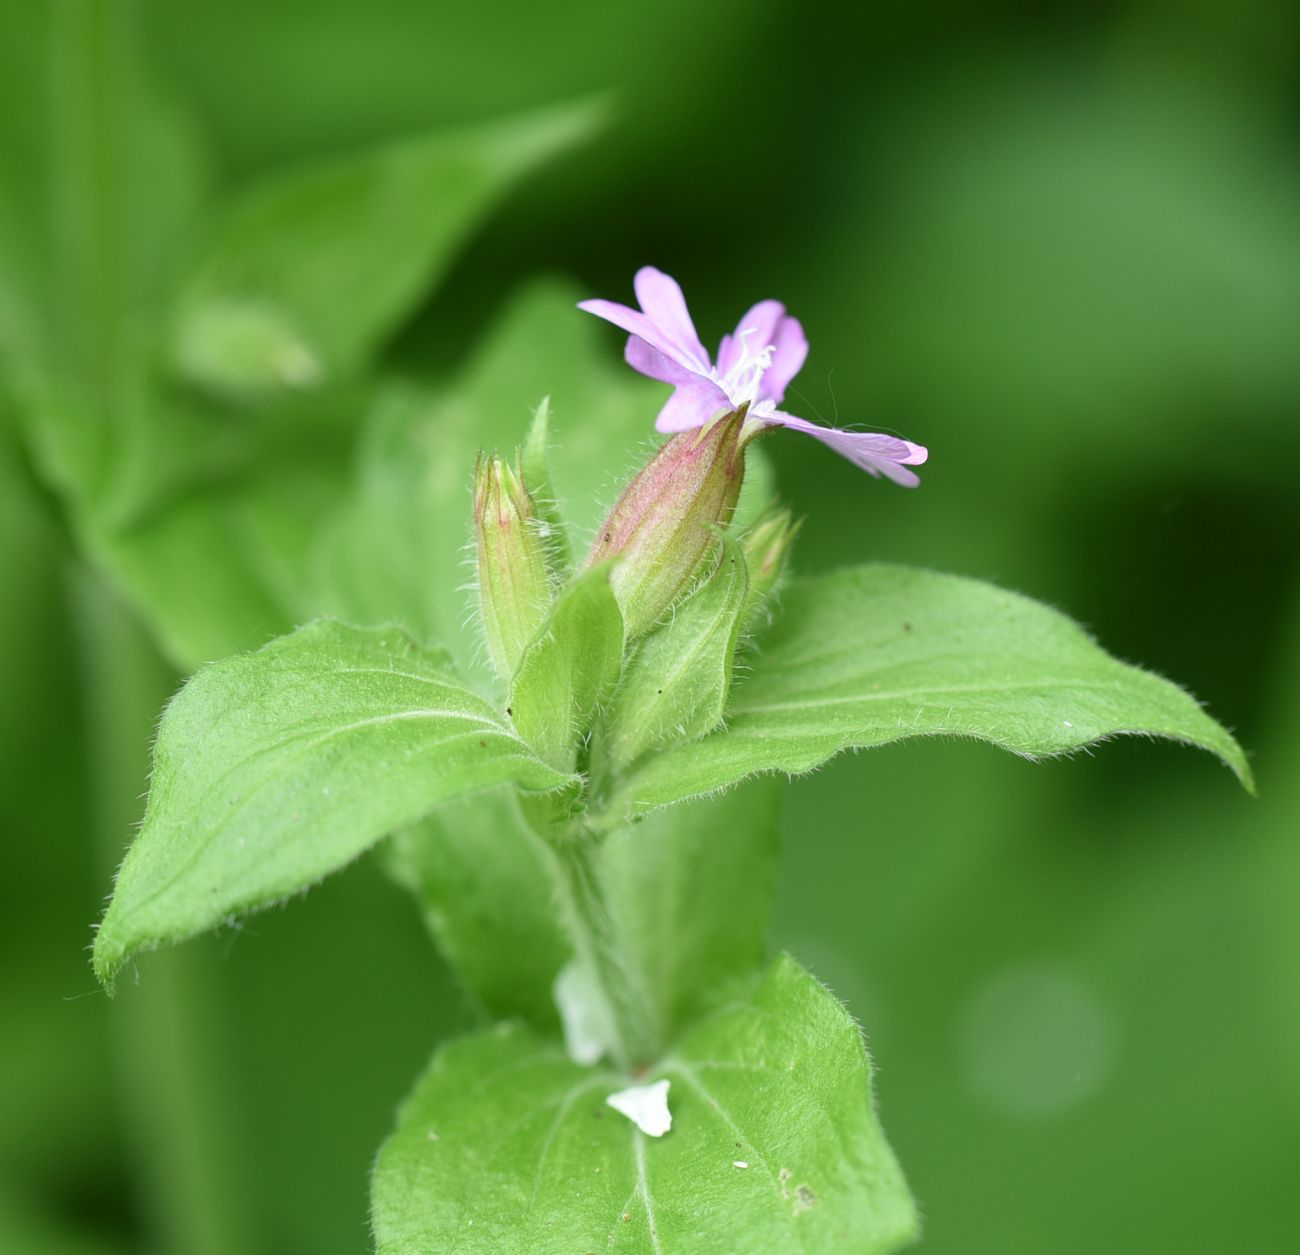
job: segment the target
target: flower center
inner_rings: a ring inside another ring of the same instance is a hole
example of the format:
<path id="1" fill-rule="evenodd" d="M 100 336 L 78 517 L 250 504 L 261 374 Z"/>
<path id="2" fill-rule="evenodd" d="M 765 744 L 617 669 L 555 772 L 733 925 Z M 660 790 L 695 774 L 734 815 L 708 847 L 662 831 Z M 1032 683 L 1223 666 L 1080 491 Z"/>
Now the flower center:
<path id="1" fill-rule="evenodd" d="M 750 345 L 750 337 L 755 334 L 756 328 L 746 328 L 738 333 L 739 355 L 734 363 L 723 376 L 719 377 L 715 369 L 712 373 L 713 378 L 726 393 L 733 406 L 737 408 L 747 404 L 754 408 L 762 376 L 771 366 L 776 347 L 770 344 L 757 351 Z"/>

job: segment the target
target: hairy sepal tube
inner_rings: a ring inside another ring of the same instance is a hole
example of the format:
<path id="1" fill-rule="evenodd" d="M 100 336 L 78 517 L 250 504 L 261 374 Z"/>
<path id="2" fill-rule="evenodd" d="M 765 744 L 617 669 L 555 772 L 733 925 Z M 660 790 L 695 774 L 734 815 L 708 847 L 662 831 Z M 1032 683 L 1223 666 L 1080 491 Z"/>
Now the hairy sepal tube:
<path id="1" fill-rule="evenodd" d="M 880 1126 L 862 1031 L 835 997 L 791 956 L 769 954 L 765 932 L 775 884 L 777 814 L 785 777 L 806 772 L 842 752 L 930 734 L 979 738 L 1030 759 L 1069 752 L 1121 733 L 1166 737 L 1211 750 L 1250 787 L 1249 767 L 1236 741 L 1176 685 L 1114 659 L 1059 612 L 973 580 L 875 563 L 805 579 L 788 576 L 797 524 L 780 506 L 741 497 L 753 443 L 782 427 L 811 435 L 871 473 L 911 488 L 927 451 L 898 437 L 817 428 L 777 408 L 808 349 L 800 326 L 775 302 L 760 302 L 711 358 L 703 349 L 675 282 L 648 268 L 637 276 L 638 310 L 601 301 L 583 306 L 628 331 L 628 363 L 673 389 L 657 420 L 667 439 L 628 484 L 578 562 L 553 487 L 545 404 L 512 461 L 485 450 L 472 481 L 477 620 L 495 683 L 465 679 L 447 651 L 394 626 L 318 620 L 257 650 L 202 667 L 163 714 L 149 805 L 95 941 L 95 967 L 110 988 L 125 961 L 288 898 L 382 842 L 388 867 L 415 895 L 445 953 L 480 1000 L 492 1025 L 437 1049 L 376 1158 L 371 1196 L 379 1250 L 704 1252 L 895 1251 L 917 1235 L 917 1210 Z"/>

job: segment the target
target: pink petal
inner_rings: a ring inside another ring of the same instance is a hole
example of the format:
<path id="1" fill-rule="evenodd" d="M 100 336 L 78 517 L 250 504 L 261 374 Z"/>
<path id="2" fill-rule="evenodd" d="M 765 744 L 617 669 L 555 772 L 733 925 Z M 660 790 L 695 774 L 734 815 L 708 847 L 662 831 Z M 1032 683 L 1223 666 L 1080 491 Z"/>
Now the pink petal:
<path id="1" fill-rule="evenodd" d="M 709 381 L 696 377 L 694 382 L 677 387 L 658 415 L 655 426 L 659 432 L 677 432 L 704 426 L 714 418 L 735 408 L 722 390 Z"/>
<path id="2" fill-rule="evenodd" d="M 651 266 L 645 266 L 638 270 L 634 278 L 634 289 L 641 308 L 649 319 L 659 328 L 665 339 L 679 351 L 673 355 L 684 365 L 692 366 L 701 373 L 707 373 L 710 367 L 709 358 L 700 341 L 691 318 L 680 286 L 673 278 Z"/>
<path id="3" fill-rule="evenodd" d="M 747 345 L 751 353 L 760 352 L 769 345 L 774 343 L 778 326 L 785 312 L 785 308 L 779 301 L 765 300 L 754 305 L 741 319 L 734 334 L 723 338 L 719 348 L 717 367 L 719 376 L 725 376 L 739 361 L 742 345 L 742 333 L 748 332 Z"/>
<path id="4" fill-rule="evenodd" d="M 675 391 L 665 404 L 656 421 L 656 429 L 662 432 L 674 432 L 702 426 L 719 413 L 732 408 L 725 392 L 713 380 L 685 368 L 638 337 L 630 335 L 625 350 L 625 359 L 637 371 L 653 379 L 674 385 Z"/>
<path id="5" fill-rule="evenodd" d="M 625 361 L 638 372 L 658 381 L 678 385 L 685 384 L 702 377 L 700 373 L 690 369 L 637 336 L 633 335 L 628 338 L 625 348 Z"/>
<path id="6" fill-rule="evenodd" d="M 612 323 L 632 335 L 639 337 L 661 352 L 680 361 L 680 356 L 661 331 L 643 312 L 618 303 L 600 299 L 589 299 L 579 303 L 578 308 Z M 689 367 L 689 363 L 681 363 Z"/>
<path id="7" fill-rule="evenodd" d="M 801 325 L 795 317 L 787 316 L 780 320 L 772 343 L 775 348 L 772 362 L 760 381 L 758 401 L 769 400 L 777 404 L 782 402 L 789 384 L 802 368 L 808 354 L 808 342 Z"/>
<path id="8" fill-rule="evenodd" d="M 882 433 L 861 433 L 820 426 L 778 411 L 766 417 L 766 422 L 807 434 L 820 441 L 873 476 L 883 475 L 906 488 L 919 485 L 919 477 L 907 467 L 927 461 L 928 451 L 924 446 Z"/>

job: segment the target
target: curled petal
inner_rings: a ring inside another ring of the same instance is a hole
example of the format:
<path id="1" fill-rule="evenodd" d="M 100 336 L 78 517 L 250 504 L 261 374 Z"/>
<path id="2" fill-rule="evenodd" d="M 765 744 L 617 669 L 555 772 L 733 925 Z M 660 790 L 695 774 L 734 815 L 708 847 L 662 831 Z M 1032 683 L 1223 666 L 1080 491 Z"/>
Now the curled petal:
<path id="1" fill-rule="evenodd" d="M 925 447 L 900 438 L 881 433 L 862 433 L 821 426 L 779 411 L 764 416 L 764 422 L 808 434 L 874 476 L 883 475 L 904 487 L 916 487 L 920 479 L 909 467 L 927 461 L 928 451 Z"/>
<path id="2" fill-rule="evenodd" d="M 638 270 L 634 278 L 634 290 L 642 310 L 661 332 L 664 338 L 678 351 L 674 356 L 685 365 L 707 375 L 710 368 L 709 358 L 700 341 L 691 318 L 680 286 L 672 277 L 651 266 L 645 266 Z"/>
<path id="3" fill-rule="evenodd" d="M 772 342 L 775 350 L 771 364 L 764 373 L 760 382 L 758 400 L 781 404 L 790 383 L 802 368 L 808 354 L 808 342 L 801 325 L 797 319 L 791 316 L 781 318 L 776 330 Z"/>

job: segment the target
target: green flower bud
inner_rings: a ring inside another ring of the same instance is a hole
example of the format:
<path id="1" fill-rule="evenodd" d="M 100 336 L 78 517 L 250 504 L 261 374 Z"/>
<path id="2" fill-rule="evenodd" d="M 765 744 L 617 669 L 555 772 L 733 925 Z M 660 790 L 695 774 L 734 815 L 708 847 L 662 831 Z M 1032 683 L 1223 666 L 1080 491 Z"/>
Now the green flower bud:
<path id="1" fill-rule="evenodd" d="M 475 471 L 474 500 L 480 617 L 492 663 L 500 677 L 511 678 L 525 648 L 545 623 L 553 597 L 547 562 L 543 524 L 539 521 L 536 507 L 519 474 L 497 455 L 480 456 Z"/>
<path id="2" fill-rule="evenodd" d="M 742 622 L 748 625 L 756 613 L 781 581 L 790 547 L 801 526 L 801 522 L 796 522 L 788 509 L 768 510 L 745 534 L 741 542 L 748 568 L 749 580 L 745 607 L 742 613 Z"/>
<path id="3" fill-rule="evenodd" d="M 597 534 L 587 565 L 618 557 L 610 582 L 622 611 L 629 640 L 649 630 L 690 585 L 718 541 L 713 529 L 728 524 L 736 505 L 745 471 L 741 438 L 744 410 L 730 414 L 704 429 L 682 432 L 670 438 L 629 484 Z"/>

